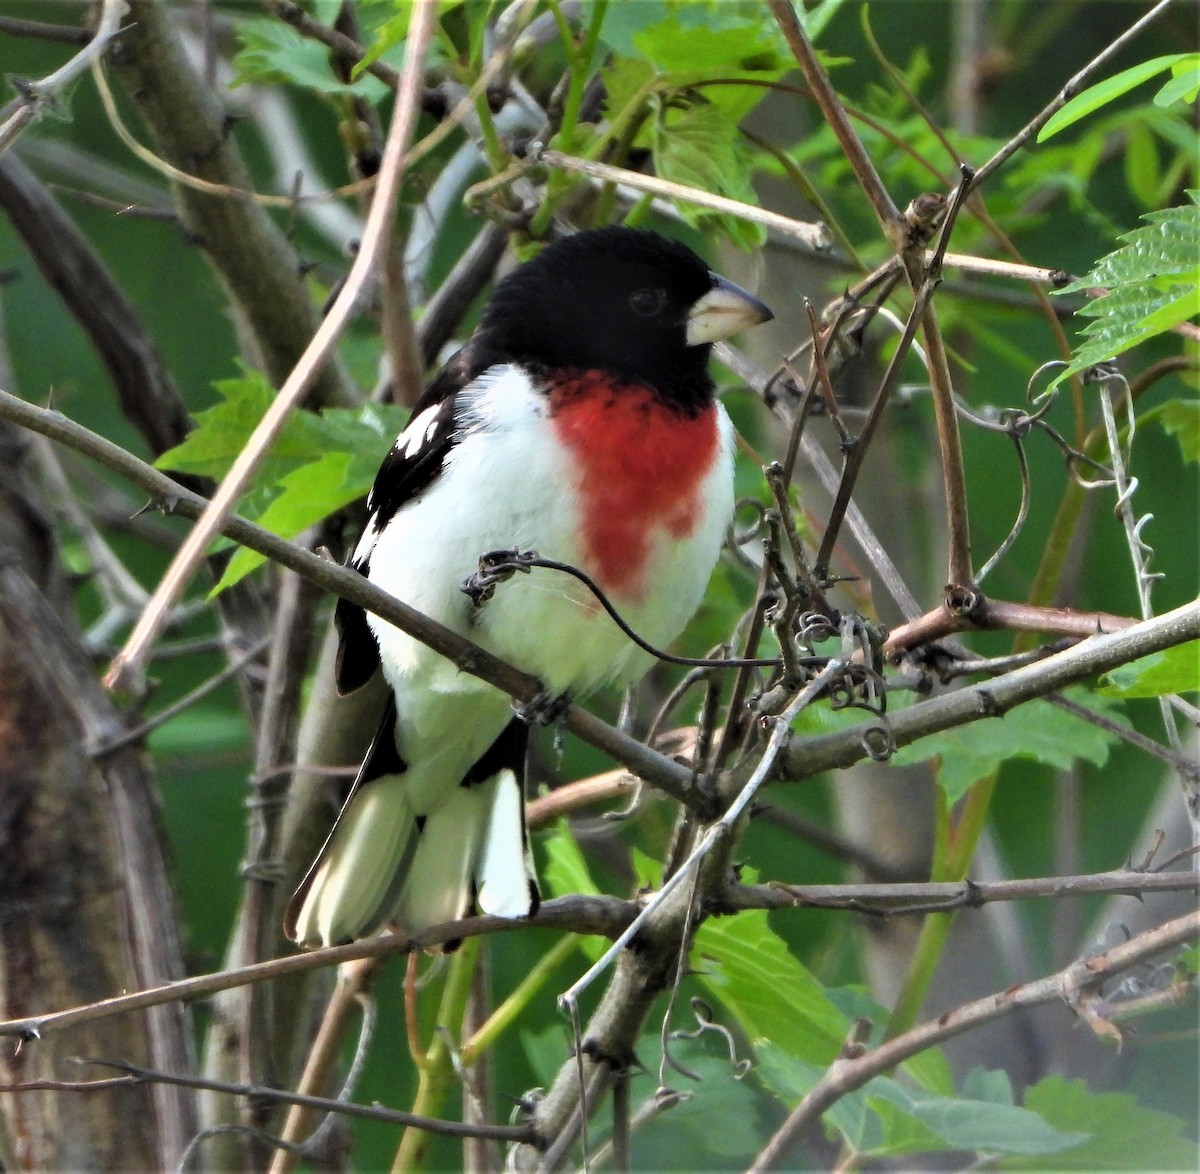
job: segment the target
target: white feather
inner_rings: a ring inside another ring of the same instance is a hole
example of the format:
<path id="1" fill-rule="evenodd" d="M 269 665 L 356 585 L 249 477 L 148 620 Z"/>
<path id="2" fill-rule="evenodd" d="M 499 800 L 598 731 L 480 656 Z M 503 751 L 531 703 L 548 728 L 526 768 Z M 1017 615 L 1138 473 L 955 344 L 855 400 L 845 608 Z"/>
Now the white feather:
<path id="1" fill-rule="evenodd" d="M 478 905 L 482 912 L 503 917 L 521 917 L 529 913 L 531 886 L 534 882 L 532 866 L 526 846 L 523 813 L 524 798 L 520 779 L 510 770 L 504 769 L 485 784 L 492 792 L 490 819 L 474 870 Z"/>

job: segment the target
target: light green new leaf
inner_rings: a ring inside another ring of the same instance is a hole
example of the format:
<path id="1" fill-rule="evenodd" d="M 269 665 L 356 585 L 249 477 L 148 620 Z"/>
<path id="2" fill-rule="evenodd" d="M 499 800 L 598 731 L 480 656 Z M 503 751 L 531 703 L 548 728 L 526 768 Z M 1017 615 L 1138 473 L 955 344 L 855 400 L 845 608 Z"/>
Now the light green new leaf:
<path id="1" fill-rule="evenodd" d="M 553 831 L 542 840 L 548 861 L 541 873 L 548 894 L 554 897 L 580 894 L 597 896 L 601 892 L 592 878 L 583 854 L 565 822 L 560 820 Z"/>
<path id="2" fill-rule="evenodd" d="M 334 511 L 360 498 L 365 490 L 361 484 L 347 485 L 347 471 L 351 458 L 347 452 L 331 451 L 282 478 L 279 483 L 280 492 L 255 520 L 260 525 L 282 538 L 293 539 Z M 265 556 L 254 550 L 243 547 L 236 552 L 210 594 L 211 598 L 233 585 L 267 561 Z"/>
<path id="3" fill-rule="evenodd" d="M 578 894 L 599 895 L 600 890 L 592 878 L 585 859 L 575 839 L 571 834 L 565 820 L 560 820 L 550 834 L 540 838 L 547 857 L 547 863 L 540 871 L 545 895 L 554 897 Z M 579 935 L 578 942 L 581 952 L 593 963 L 601 957 L 608 945 L 604 939 L 593 936 Z"/>
<path id="4" fill-rule="evenodd" d="M 1083 1081 L 1050 1076 L 1025 1091 L 1024 1105 L 1055 1128 L 1091 1135 L 1083 1144 L 1056 1153 L 1052 1168 L 1061 1171 L 1140 1170 L 1172 1170 L 1195 1169 L 1196 1144 L 1180 1136 L 1184 1122 L 1165 1113 L 1141 1107 L 1132 1096 L 1121 1093 L 1093 1093 Z M 999 1161 L 1001 1169 L 1044 1170 L 1046 1164 L 1031 1157 L 1010 1157 Z"/>
<path id="5" fill-rule="evenodd" d="M 1114 76 L 1087 88 L 1070 100 L 1048 120 L 1038 133 L 1037 142 L 1042 142 L 1153 77 L 1165 71 L 1194 54 L 1175 54 L 1155 58 L 1138 64 Z"/>
<path id="6" fill-rule="evenodd" d="M 240 507 L 241 514 L 289 540 L 328 515 L 365 495 L 405 416 L 405 410 L 391 405 L 370 405 L 358 410 L 330 409 L 319 415 L 302 409 L 291 414 L 263 460 Z M 226 474 L 276 395 L 260 373 L 251 370 L 244 377 L 220 382 L 216 386 L 222 400 L 196 417 L 196 427 L 181 444 L 158 457 L 157 467 L 219 479 Z M 231 585 L 265 561 L 259 554 L 242 549 L 232 559 L 213 594 Z"/>
<path id="7" fill-rule="evenodd" d="M 670 108 L 655 122 L 652 141 L 657 172 L 662 178 L 754 205 L 759 202 L 737 146 L 738 133 L 736 125 L 717 105 L 699 101 L 680 111 Z M 734 217 L 716 213 L 682 199 L 676 202 L 683 217 L 697 229 L 719 222 L 722 230 L 741 246 L 751 248 L 765 242 L 765 229 Z"/>
<path id="8" fill-rule="evenodd" d="M 938 782 L 950 804 L 956 802 L 974 783 L 990 775 L 1009 759 L 1028 758 L 1062 770 L 1081 760 L 1103 766 L 1116 736 L 1046 702 L 1036 699 L 1009 712 L 1001 718 L 986 719 L 930 736 L 898 751 L 891 761 L 901 766 L 931 759 L 939 760 Z M 1124 722 L 1113 701 L 1082 689 L 1066 690 L 1066 696 L 1115 720 Z"/>
<path id="9" fill-rule="evenodd" d="M 1172 67 L 1172 73 L 1176 75 L 1158 91 L 1153 100 L 1155 106 L 1165 108 L 1178 103 L 1193 103 L 1200 92 L 1200 64 L 1195 65 L 1189 60 Z"/>
<path id="10" fill-rule="evenodd" d="M 1192 641 L 1144 657 L 1106 673 L 1100 679 L 1099 693 L 1126 698 L 1144 698 L 1200 691 L 1200 641 Z"/>

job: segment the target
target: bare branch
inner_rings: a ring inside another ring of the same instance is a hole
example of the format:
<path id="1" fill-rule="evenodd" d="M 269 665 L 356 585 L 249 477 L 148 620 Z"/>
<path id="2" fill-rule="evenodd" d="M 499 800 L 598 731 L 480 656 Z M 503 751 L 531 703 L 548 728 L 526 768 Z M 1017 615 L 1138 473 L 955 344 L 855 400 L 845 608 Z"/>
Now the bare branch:
<path id="1" fill-rule="evenodd" d="M 377 1106 L 366 1106 L 347 1101 L 306 1095 L 251 1083 L 233 1083 L 158 1071 L 110 1059 L 87 1059 L 83 1063 L 117 1069 L 127 1073 L 131 1084 L 163 1084 L 234 1095 L 265 1102 L 299 1106 L 315 1111 L 334 1113 L 405 1126 L 415 1126 L 432 1133 L 456 1137 L 486 1137 L 513 1142 L 525 1141 L 530 1137 L 530 1130 L 525 1126 L 469 1125 L 459 1122 L 430 1118 Z"/>
<path id="2" fill-rule="evenodd" d="M 989 903 L 1044 898 L 1051 899 L 1099 894 L 1132 895 L 1165 892 L 1200 892 L 1200 874 L 1191 869 L 1185 872 L 1153 872 L 1124 868 L 1104 873 L 1019 879 L 989 882 L 899 882 L 860 884 L 797 885 L 775 882 L 764 885 L 743 885 L 732 888 L 713 902 L 712 913 L 737 912 L 746 909 L 776 909 L 797 907 L 848 910 L 880 917 L 945 912 L 961 908 L 977 908 Z"/>
<path id="3" fill-rule="evenodd" d="M 129 9 L 126 0 L 104 0 L 95 33 L 78 53 L 56 71 L 39 81 L 20 83 L 20 96 L 0 113 L 8 117 L 0 127 L 0 154 L 7 150 L 15 140 L 42 111 L 53 106 L 63 91 L 107 50 L 108 46 L 120 31 L 120 21 Z"/>
<path id="4" fill-rule="evenodd" d="M 410 939 L 391 933 L 345 945 L 297 954 L 231 970 L 181 980 L 63 1010 L 0 1022 L 0 1035 L 32 1041 L 74 1025 L 178 1001 L 187 1001 L 244 985 L 362 959 L 412 953 L 468 937 L 534 928 L 549 928 L 613 938 L 619 935 L 637 913 L 634 904 L 611 897 L 569 896 L 544 902 L 535 916 L 520 920 L 491 916 L 468 917 L 432 928 Z"/>

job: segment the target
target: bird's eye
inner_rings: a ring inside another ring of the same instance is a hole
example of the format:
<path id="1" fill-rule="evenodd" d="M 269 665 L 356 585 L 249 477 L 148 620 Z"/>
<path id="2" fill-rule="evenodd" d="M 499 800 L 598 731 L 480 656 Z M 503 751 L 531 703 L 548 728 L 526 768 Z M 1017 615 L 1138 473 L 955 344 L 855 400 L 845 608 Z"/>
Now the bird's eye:
<path id="1" fill-rule="evenodd" d="M 663 308 L 666 302 L 666 293 L 663 288 L 648 288 L 637 289 L 630 295 L 629 302 L 630 307 L 636 314 L 648 317 L 658 314 Z"/>

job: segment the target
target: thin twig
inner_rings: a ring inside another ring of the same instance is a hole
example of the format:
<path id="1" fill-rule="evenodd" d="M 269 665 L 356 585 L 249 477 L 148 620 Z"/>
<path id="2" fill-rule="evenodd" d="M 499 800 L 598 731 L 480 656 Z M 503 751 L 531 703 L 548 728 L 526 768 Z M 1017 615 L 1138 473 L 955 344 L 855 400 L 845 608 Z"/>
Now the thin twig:
<path id="1" fill-rule="evenodd" d="M 485 1125 L 468 1125 L 460 1122 L 436 1119 L 376 1106 L 367 1106 L 330 1098 L 314 1097 L 252 1083 L 234 1083 L 157 1071 L 122 1061 L 93 1058 L 81 1062 L 124 1071 L 133 1084 L 165 1084 L 244 1097 L 262 1102 L 303 1106 L 308 1109 L 351 1116 L 405 1126 L 417 1126 L 432 1133 L 456 1137 L 483 1136 L 511 1142 L 529 1141 L 532 1132 L 524 1126 Z"/>
<path id="2" fill-rule="evenodd" d="M 1053 115 L 1078 93 L 1088 79 L 1123 49 L 1128 42 L 1135 38 L 1151 23 L 1166 12 L 1174 0 L 1161 0 L 1155 6 L 1068 80 L 1057 96 L 985 163 L 977 169 L 970 183 L 971 192 L 979 187 L 1003 164 L 1029 141 Z"/>
<path id="3" fill-rule="evenodd" d="M 33 1041 L 71 1026 L 177 1001 L 189 1001 L 225 990 L 360 959 L 409 954 L 468 937 L 507 932 L 521 932 L 540 927 L 615 938 L 637 914 L 633 903 L 614 898 L 575 895 L 543 902 L 535 916 L 519 920 L 482 915 L 445 923 L 408 939 L 399 934 L 386 934 L 344 945 L 295 954 L 239 968 L 179 980 L 53 1012 L 0 1021 L 0 1037 L 7 1036 Z"/>
<path id="4" fill-rule="evenodd" d="M 1103 873 L 1027 878 L 988 882 L 886 882 L 813 885 L 778 883 L 734 886 L 710 902 L 709 912 L 734 913 L 750 909 L 784 909 L 788 908 L 843 909 L 883 917 L 950 911 L 965 908 L 978 908 L 990 903 L 1037 899 L 1057 899 L 1101 894 L 1142 896 L 1148 893 L 1200 892 L 1200 878 L 1193 869 L 1182 872 L 1150 872 L 1127 867 Z"/>
<path id="5" fill-rule="evenodd" d="M 604 182 L 625 184 L 637 190 L 682 201 L 732 215 L 744 220 L 762 225 L 800 242 L 809 249 L 818 253 L 828 251 L 831 245 L 824 225 L 802 221 L 743 202 L 678 183 L 611 165 L 562 153 L 551 149 L 542 149 L 533 162 L 586 175 Z M 531 164 L 525 164 L 519 170 L 525 170 Z"/>
<path id="6" fill-rule="evenodd" d="M 8 118 L 0 127 L 0 153 L 4 152 L 37 116 L 45 109 L 51 108 L 65 89 L 107 50 L 108 44 L 120 33 L 120 22 L 128 9 L 126 0 L 104 0 L 95 32 L 81 50 L 51 74 L 38 81 L 20 83 L 18 98 L 0 113 Z"/>
<path id="7" fill-rule="evenodd" d="M 906 232 L 904 219 L 891 198 L 856 132 L 796 14 L 791 0 L 768 0 L 768 4 L 786 39 L 823 116 L 831 128 L 864 193 L 867 197 L 888 240 L 897 251 L 904 247 Z"/>

